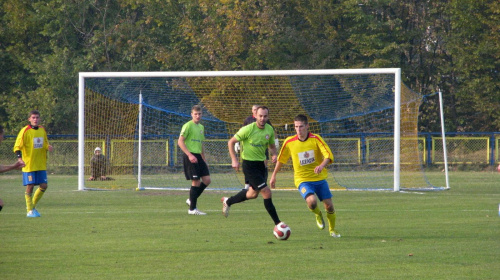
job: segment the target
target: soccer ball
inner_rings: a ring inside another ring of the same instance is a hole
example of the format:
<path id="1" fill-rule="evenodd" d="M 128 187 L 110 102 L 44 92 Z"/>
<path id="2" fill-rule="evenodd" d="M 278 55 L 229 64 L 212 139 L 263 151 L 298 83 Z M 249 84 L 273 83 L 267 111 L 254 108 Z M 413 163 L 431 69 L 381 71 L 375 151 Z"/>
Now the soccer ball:
<path id="1" fill-rule="evenodd" d="M 280 223 L 274 227 L 273 233 L 277 240 L 286 240 L 290 237 L 291 233 L 291 230 L 289 226 L 282 222 Z"/>

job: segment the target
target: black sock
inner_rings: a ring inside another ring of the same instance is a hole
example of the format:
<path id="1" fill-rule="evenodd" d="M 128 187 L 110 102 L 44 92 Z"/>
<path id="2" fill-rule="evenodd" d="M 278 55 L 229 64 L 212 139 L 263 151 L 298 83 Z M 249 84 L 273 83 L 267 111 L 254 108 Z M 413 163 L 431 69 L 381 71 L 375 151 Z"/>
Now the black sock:
<path id="1" fill-rule="evenodd" d="M 201 182 L 200 186 L 197 188 L 199 188 L 198 192 L 198 196 L 200 196 L 206 188 L 208 186 L 204 184 L 206 183 Z"/>
<path id="2" fill-rule="evenodd" d="M 198 188 L 200 187 L 192 186 L 191 185 L 189 198 L 190 200 L 190 205 L 189 209 L 192 210 L 196 209 L 197 203 L 197 199 L 199 195 L 198 194 Z"/>
<path id="3" fill-rule="evenodd" d="M 229 207 L 230 205 L 246 201 L 247 200 L 248 200 L 246 196 L 247 190 L 245 189 L 243 189 L 235 195 L 227 199 L 226 203 Z"/>
<path id="4" fill-rule="evenodd" d="M 199 197 L 203 192 L 207 186 L 202 181 L 199 187 L 191 186 L 190 193 L 190 199 L 191 203 L 190 206 L 190 210 L 192 210 L 196 209 L 197 204 L 197 200 Z"/>
<path id="5" fill-rule="evenodd" d="M 264 199 L 264 205 L 267 211 L 273 220 L 275 224 L 276 225 L 280 223 L 281 222 L 279 218 L 276 210 L 271 198 L 267 199 Z"/>

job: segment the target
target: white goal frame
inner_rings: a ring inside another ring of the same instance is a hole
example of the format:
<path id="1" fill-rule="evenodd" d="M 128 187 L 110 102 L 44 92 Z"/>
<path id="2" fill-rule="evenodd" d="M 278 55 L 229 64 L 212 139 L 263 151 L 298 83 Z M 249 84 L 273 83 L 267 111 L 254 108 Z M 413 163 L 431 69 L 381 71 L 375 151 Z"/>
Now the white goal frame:
<path id="1" fill-rule="evenodd" d="M 202 71 L 170 72 L 79 72 L 79 88 L 78 92 L 79 96 L 78 149 L 78 190 L 86 190 L 85 185 L 84 163 L 85 165 L 84 154 L 85 113 L 84 111 L 85 93 L 85 78 L 114 78 L 149 77 L 211 77 L 234 76 L 280 76 L 303 75 L 341 75 L 364 74 L 393 74 L 395 83 L 394 112 L 394 177 L 393 190 L 397 192 L 400 191 L 400 120 L 401 112 L 400 108 L 401 102 L 401 68 L 374 68 L 370 69 L 335 69 L 313 70 L 276 70 L 254 71 Z M 141 188 L 141 174 L 138 174 L 138 188 Z M 141 158 L 140 151 L 138 157 Z M 141 169 L 138 167 L 139 173 Z"/>

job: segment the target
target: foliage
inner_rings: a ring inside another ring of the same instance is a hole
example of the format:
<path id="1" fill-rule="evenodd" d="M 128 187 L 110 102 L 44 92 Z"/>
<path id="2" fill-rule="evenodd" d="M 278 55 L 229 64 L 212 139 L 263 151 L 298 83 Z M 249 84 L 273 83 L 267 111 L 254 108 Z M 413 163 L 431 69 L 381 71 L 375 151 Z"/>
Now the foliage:
<path id="1" fill-rule="evenodd" d="M 160 1 L 146 0 L 55 0 L 39 1 L 17 0 L 0 0 L 0 79 L 0 123 L 6 126 L 6 134 L 14 134 L 26 121 L 26 113 L 34 108 L 41 110 L 45 125 L 51 134 L 76 134 L 78 72 L 91 71 L 172 71 L 239 70 L 402 67 L 403 80 L 410 88 L 425 95 L 443 89 L 446 107 L 445 114 L 447 131 L 496 131 L 500 130 L 499 28 L 500 3 L 492 0 L 468 1 L 424 1 L 352 0 L 334 1 L 204 0 L 193 1 L 181 0 Z M 436 98 L 431 98 L 422 106 L 421 131 L 439 131 Z"/>

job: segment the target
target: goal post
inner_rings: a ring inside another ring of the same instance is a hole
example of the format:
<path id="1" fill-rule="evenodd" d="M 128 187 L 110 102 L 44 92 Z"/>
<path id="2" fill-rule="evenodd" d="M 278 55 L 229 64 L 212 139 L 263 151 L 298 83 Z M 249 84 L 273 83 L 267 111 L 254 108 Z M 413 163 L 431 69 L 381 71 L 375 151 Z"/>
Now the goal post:
<path id="1" fill-rule="evenodd" d="M 239 189 L 243 184 L 243 175 L 232 170 L 226 143 L 242 125 L 244 119 L 251 114 L 252 105 L 264 105 L 270 107 L 270 119 L 280 141 L 294 134 L 293 119 L 298 112 L 309 117 L 311 132 L 320 134 L 328 143 L 334 154 L 335 162 L 330 167 L 329 183 L 332 188 L 347 189 L 375 189 L 399 191 L 403 189 L 443 189 L 426 176 L 423 159 L 426 146 L 418 136 L 418 112 L 422 97 L 402 84 L 400 68 L 376 68 L 368 69 L 284 70 L 250 71 L 138 72 L 80 72 L 79 77 L 79 102 L 78 189 L 188 189 L 190 182 L 185 180 L 182 168 L 182 152 L 177 145 L 178 135 L 183 124 L 191 119 L 190 108 L 195 104 L 202 105 L 206 139 L 204 147 L 212 179 L 211 189 Z M 109 181 L 88 181 L 90 169 L 89 163 L 96 145 L 100 145 L 109 163 Z M 294 188 L 291 163 L 283 167 L 277 187 Z M 269 163 L 269 173 L 275 167 Z"/>

